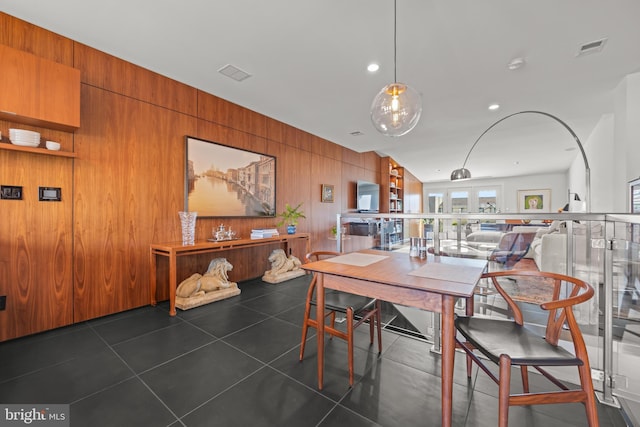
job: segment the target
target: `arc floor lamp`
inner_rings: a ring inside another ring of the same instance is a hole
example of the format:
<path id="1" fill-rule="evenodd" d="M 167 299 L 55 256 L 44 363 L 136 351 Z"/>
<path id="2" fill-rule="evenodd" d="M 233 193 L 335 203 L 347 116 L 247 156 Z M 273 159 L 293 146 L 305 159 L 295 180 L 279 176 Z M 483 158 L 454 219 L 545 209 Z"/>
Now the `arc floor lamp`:
<path id="1" fill-rule="evenodd" d="M 494 127 L 500 123 L 514 116 L 524 114 L 538 114 L 552 119 L 560 124 L 569 132 L 576 142 L 580 150 L 585 166 L 585 185 L 586 194 L 585 201 L 587 213 L 591 211 L 590 169 L 586 155 L 583 146 L 575 132 L 563 121 L 557 117 L 551 114 L 545 112 L 533 110 L 527 110 L 514 113 L 506 116 L 491 124 L 475 141 L 468 153 L 461 168 L 454 170 L 451 174 L 451 181 L 471 179 L 471 172 L 465 167 L 471 153 L 482 137 Z"/>

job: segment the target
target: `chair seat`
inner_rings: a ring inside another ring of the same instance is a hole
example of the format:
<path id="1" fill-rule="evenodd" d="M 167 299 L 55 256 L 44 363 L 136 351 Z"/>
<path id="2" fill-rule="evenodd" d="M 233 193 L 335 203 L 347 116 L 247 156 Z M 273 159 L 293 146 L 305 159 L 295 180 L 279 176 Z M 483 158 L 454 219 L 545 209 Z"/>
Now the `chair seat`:
<path id="1" fill-rule="evenodd" d="M 548 343 L 545 338 L 512 321 L 486 318 L 460 316 L 455 319 L 456 329 L 475 347 L 496 364 L 499 364 L 500 354 L 506 354 L 510 356 L 512 365 L 559 366 L 581 366 L 583 362 L 565 349 L 559 346 L 554 346 Z"/>
<path id="2" fill-rule="evenodd" d="M 325 293 L 325 308 L 328 310 L 346 313 L 346 307 L 352 307 L 354 314 L 358 314 L 363 311 L 373 308 L 375 303 L 375 299 L 343 292 L 332 290 L 330 292 L 328 289 Z M 317 301 L 313 298 L 309 303 L 315 306 Z"/>

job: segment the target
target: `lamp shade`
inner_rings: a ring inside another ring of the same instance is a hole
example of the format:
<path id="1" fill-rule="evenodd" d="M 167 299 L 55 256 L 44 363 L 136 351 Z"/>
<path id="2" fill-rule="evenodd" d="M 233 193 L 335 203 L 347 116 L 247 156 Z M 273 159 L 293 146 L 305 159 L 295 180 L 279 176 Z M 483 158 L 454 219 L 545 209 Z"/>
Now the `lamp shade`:
<path id="1" fill-rule="evenodd" d="M 371 118 L 374 125 L 379 132 L 386 136 L 398 137 L 406 134 L 412 130 L 417 124 L 420 118 L 422 110 L 422 102 L 420 94 L 416 90 L 405 84 L 396 82 L 385 86 L 376 96 L 373 101 L 371 108 Z"/>
<path id="2" fill-rule="evenodd" d="M 452 181 L 461 180 L 466 180 L 471 178 L 471 174 L 469 170 L 465 168 L 455 169 L 451 174 L 451 179 Z"/>

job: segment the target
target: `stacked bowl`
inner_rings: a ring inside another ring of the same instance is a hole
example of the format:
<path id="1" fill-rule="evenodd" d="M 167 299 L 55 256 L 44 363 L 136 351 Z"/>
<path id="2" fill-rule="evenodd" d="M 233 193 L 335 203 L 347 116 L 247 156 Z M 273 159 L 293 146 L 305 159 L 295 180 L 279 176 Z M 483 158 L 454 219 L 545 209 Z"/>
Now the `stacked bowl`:
<path id="1" fill-rule="evenodd" d="M 9 129 L 9 135 L 11 143 L 15 145 L 25 146 L 32 147 L 38 147 L 40 144 L 40 133 L 32 131 L 19 129 Z"/>

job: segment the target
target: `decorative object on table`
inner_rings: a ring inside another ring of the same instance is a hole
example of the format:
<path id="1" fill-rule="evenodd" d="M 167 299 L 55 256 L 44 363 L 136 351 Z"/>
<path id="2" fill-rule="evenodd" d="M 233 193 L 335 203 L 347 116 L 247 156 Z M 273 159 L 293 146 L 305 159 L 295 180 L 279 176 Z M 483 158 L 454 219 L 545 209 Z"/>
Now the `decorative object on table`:
<path id="1" fill-rule="evenodd" d="M 179 211 L 179 216 L 181 221 L 182 237 L 182 245 L 194 245 L 195 241 L 195 229 L 196 219 L 198 214 L 197 212 L 193 212 Z"/>
<path id="2" fill-rule="evenodd" d="M 222 222 L 218 227 L 214 227 L 212 231 L 212 239 L 207 239 L 210 241 L 228 241 L 237 239 L 235 231 L 232 230 L 230 225 L 227 229 Z"/>
<path id="3" fill-rule="evenodd" d="M 306 274 L 306 272 L 300 268 L 301 264 L 300 260 L 291 254 L 288 258 L 283 249 L 275 249 L 271 254 L 268 259 L 271 263 L 271 269 L 266 271 L 262 278 L 263 281 L 274 284 L 289 280 Z"/>
<path id="4" fill-rule="evenodd" d="M 371 106 L 370 113 L 372 122 L 376 130 L 386 136 L 398 137 L 406 134 L 412 130 L 417 124 L 420 118 L 422 110 L 422 102 L 420 93 L 406 84 L 398 82 L 397 77 L 396 47 L 397 7 L 397 2 L 394 0 L 394 82 L 381 89 L 374 99 Z"/>
<path id="5" fill-rule="evenodd" d="M 228 298 L 240 294 L 240 290 L 235 282 L 230 282 L 228 278 L 228 272 L 232 270 L 233 266 L 224 258 L 216 258 L 211 261 L 205 274 L 203 275 L 196 273 L 183 281 L 177 286 L 176 293 L 176 307 L 185 310 L 207 304 L 216 301 Z"/>
<path id="6" fill-rule="evenodd" d="M 413 258 L 415 258 L 419 257 L 419 244 L 420 238 L 418 237 L 411 237 L 410 240 L 410 247 L 409 256 Z"/>
<path id="7" fill-rule="evenodd" d="M 517 198 L 518 202 L 518 213 L 544 213 L 551 212 L 550 208 L 551 202 L 551 189 L 540 189 L 538 190 L 518 190 L 518 194 Z"/>
<path id="8" fill-rule="evenodd" d="M 275 217 L 276 157 L 231 147 L 187 136 L 186 141 L 185 190 L 185 210 L 200 212 L 200 217 Z"/>
<path id="9" fill-rule="evenodd" d="M 276 225 L 278 226 L 287 225 L 287 234 L 296 234 L 296 227 L 300 218 L 306 218 L 303 211 L 300 209 L 303 203 L 301 201 L 295 208 L 291 207 L 288 203 L 286 203 L 285 210 L 278 215 L 282 220 Z"/>
<path id="10" fill-rule="evenodd" d="M 584 204 L 584 211 L 588 213 L 591 211 L 591 192 L 590 167 L 582 144 L 576 133 L 563 121 L 557 117 L 551 114 L 545 112 L 532 110 L 528 110 L 510 114 L 496 121 L 487 128 L 475 141 L 471 147 L 464 160 L 462 168 L 454 170 L 451 174 L 451 181 L 471 179 L 471 174 L 469 170 L 465 168 L 467 162 L 471 153 L 482 137 L 494 127 L 503 121 L 511 117 L 524 114 L 535 114 L 550 118 L 557 122 L 567 130 L 573 138 L 577 144 L 582 156 L 585 168 L 585 178 L 586 200 Z"/>
<path id="11" fill-rule="evenodd" d="M 334 185 L 324 184 L 322 184 L 321 193 L 321 202 L 326 203 L 333 203 L 334 201 Z"/>

